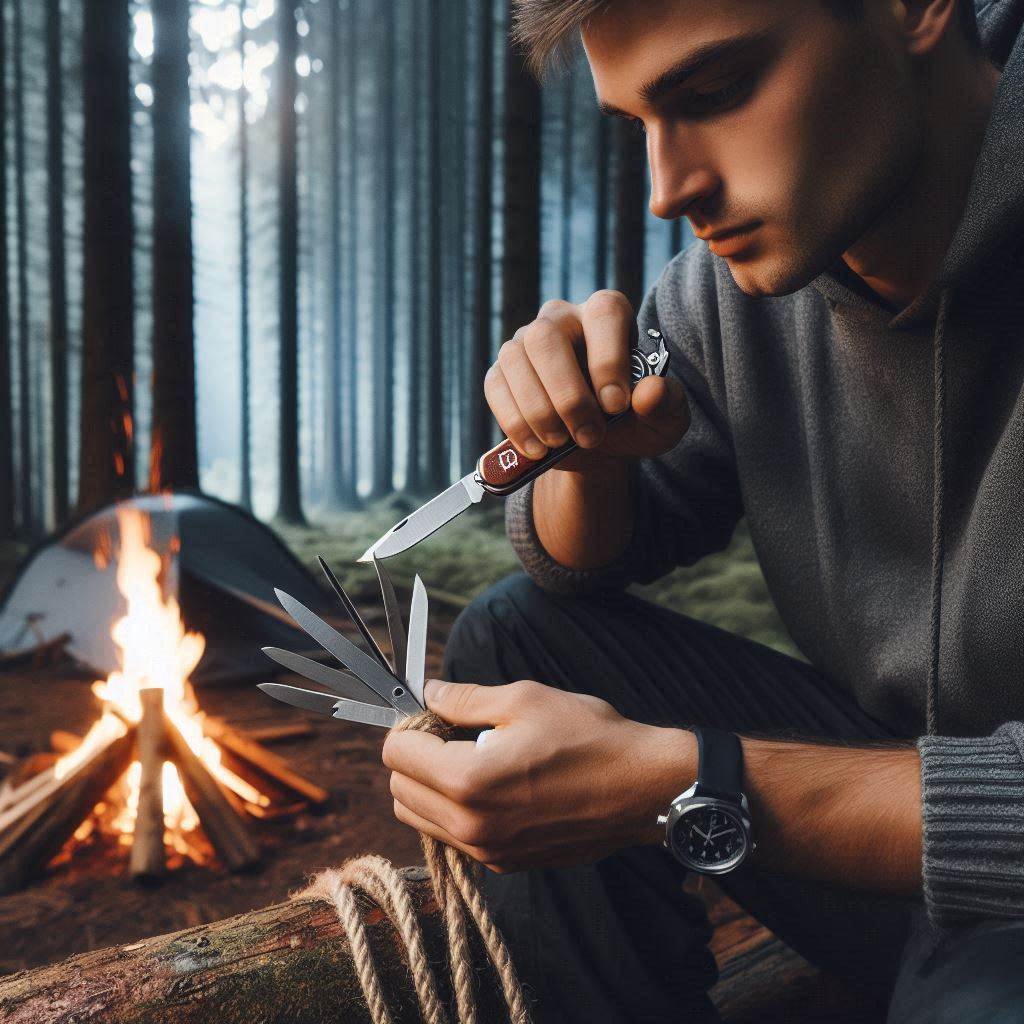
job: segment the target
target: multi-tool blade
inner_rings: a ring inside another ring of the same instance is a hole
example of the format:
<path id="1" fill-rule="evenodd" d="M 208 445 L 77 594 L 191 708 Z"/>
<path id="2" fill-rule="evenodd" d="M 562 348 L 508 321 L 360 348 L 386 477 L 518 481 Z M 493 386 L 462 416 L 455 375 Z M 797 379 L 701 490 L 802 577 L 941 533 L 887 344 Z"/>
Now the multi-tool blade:
<path id="1" fill-rule="evenodd" d="M 445 525 L 472 505 L 480 502 L 486 493 L 504 497 L 523 486 L 577 449 L 575 440 L 551 451 L 540 460 L 532 460 L 519 453 L 507 438 L 482 455 L 471 472 L 400 521 L 369 547 L 359 560 L 363 562 L 391 557 L 415 545 Z M 665 376 L 669 361 L 669 353 L 660 331 L 651 328 L 630 353 L 631 388 L 646 376 Z M 605 418 L 609 424 L 628 414 L 628 410 Z"/>
<path id="2" fill-rule="evenodd" d="M 419 576 L 415 579 L 410 617 L 410 635 L 407 641 L 393 585 L 383 567 L 375 563 L 384 601 L 395 666 L 404 665 L 405 679 L 395 673 L 357 609 L 323 559 L 318 557 L 329 582 L 342 601 L 375 657 L 366 654 L 300 602 L 280 590 L 275 590 L 278 600 L 297 624 L 350 671 L 341 671 L 301 655 L 267 646 L 262 650 L 277 663 L 328 688 L 331 693 L 307 690 L 278 683 L 261 684 L 261 689 L 275 698 L 302 708 L 357 722 L 391 728 L 405 718 L 425 709 L 423 696 L 427 623 L 427 595 Z"/>

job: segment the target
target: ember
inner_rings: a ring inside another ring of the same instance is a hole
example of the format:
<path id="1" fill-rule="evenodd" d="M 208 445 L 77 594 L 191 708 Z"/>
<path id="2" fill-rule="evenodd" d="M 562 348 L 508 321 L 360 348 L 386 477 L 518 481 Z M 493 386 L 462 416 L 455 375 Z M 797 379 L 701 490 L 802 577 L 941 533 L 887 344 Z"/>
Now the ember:
<path id="1" fill-rule="evenodd" d="M 101 704 L 101 715 L 79 743 L 73 739 L 52 765 L 0 791 L 0 893 L 16 888 L 58 854 L 63 859 L 94 832 L 109 833 L 131 848 L 131 874 L 138 878 L 158 876 L 167 869 L 169 849 L 172 866 L 185 858 L 201 864 L 209 861 L 214 850 L 232 871 L 247 867 L 259 860 L 259 851 L 246 826 L 245 816 L 267 818 L 327 800 L 327 792 L 297 775 L 281 759 L 250 738 L 201 712 L 188 678 L 206 649 L 203 635 L 186 631 L 176 599 L 164 599 L 160 582 L 162 558 L 150 545 L 149 516 L 135 507 L 117 508 L 120 541 L 115 578 L 127 604 L 126 614 L 114 622 L 110 631 L 120 653 L 121 667 L 92 686 Z M 111 553 L 97 550 L 96 558 L 109 559 Z"/>

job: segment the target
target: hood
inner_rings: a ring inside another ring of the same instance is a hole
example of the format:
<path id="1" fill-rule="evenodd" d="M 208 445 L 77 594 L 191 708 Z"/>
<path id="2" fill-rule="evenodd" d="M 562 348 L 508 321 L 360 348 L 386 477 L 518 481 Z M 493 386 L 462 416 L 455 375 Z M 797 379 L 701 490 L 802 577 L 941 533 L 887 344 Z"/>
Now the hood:
<path id="1" fill-rule="evenodd" d="M 940 658 L 943 576 L 945 565 L 945 517 L 946 505 L 945 456 L 946 416 L 945 334 L 950 308 L 958 291 L 979 288 L 998 281 L 1008 258 L 1021 246 L 1024 235 L 1024 37 L 1024 0 L 990 0 L 975 3 L 983 51 L 1002 71 L 971 182 L 963 214 L 939 270 L 926 290 L 904 309 L 894 313 L 841 259 L 812 283 L 834 309 L 844 305 L 884 319 L 888 329 L 896 331 L 933 323 L 933 427 L 932 549 L 929 640 L 929 660 L 922 683 L 926 690 L 927 733 L 932 736 L 940 729 L 941 693 Z"/>

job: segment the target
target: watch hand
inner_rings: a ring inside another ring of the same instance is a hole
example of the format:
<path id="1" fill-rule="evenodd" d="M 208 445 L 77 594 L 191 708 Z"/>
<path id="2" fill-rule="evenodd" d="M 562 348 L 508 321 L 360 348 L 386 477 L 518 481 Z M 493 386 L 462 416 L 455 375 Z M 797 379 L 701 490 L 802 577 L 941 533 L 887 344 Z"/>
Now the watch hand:
<path id="1" fill-rule="evenodd" d="M 732 832 L 736 832 L 736 827 L 730 827 L 719 832 L 713 833 L 708 837 L 712 839 L 718 838 Z"/>

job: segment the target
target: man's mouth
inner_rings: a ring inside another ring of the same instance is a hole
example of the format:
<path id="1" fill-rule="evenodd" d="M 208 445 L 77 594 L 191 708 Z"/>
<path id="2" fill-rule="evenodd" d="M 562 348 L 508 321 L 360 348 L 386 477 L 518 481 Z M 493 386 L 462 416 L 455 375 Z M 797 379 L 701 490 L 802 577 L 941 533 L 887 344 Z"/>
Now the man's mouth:
<path id="1" fill-rule="evenodd" d="M 736 255 L 751 244 L 758 224 L 753 223 L 735 228 L 721 231 L 707 237 L 709 249 L 717 256 L 724 257 Z"/>

